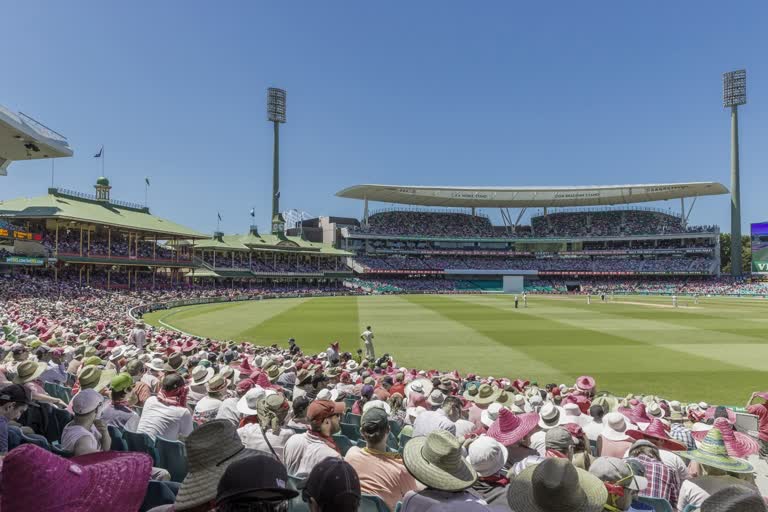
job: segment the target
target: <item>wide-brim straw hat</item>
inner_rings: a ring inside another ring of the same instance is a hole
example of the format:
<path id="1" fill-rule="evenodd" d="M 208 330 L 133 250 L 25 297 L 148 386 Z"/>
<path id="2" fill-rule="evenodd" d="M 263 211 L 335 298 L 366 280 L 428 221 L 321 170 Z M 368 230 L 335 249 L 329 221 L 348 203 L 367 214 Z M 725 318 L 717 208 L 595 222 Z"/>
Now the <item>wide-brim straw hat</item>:
<path id="1" fill-rule="evenodd" d="M 502 390 L 500 388 L 487 384 L 483 384 L 478 387 L 477 393 L 470 399 L 479 405 L 488 405 L 496 401 L 501 394 Z"/>
<path id="2" fill-rule="evenodd" d="M 190 434 L 186 441 L 188 465 L 188 473 L 183 481 L 176 497 L 174 508 L 177 511 L 193 508 L 215 499 L 217 492 L 218 483 L 227 467 L 233 462 L 248 456 L 259 454 L 258 451 L 246 449 L 236 432 L 236 426 L 229 420 L 222 419 L 210 421 L 201 426 Z"/>
<path id="3" fill-rule="evenodd" d="M 433 389 L 433 385 L 431 380 L 424 378 L 420 378 L 414 380 L 406 385 L 405 392 L 406 399 L 412 391 L 413 386 L 418 383 L 422 387 L 422 391 L 416 391 L 428 397 Z"/>
<path id="4" fill-rule="evenodd" d="M 411 439 L 405 446 L 403 453 L 404 464 L 414 478 L 428 487 L 449 492 L 457 492 L 472 486 L 477 479 L 477 474 L 473 467 L 462 457 L 462 449 L 460 441 L 446 430 L 437 430 L 428 435 Z"/>
<path id="5" fill-rule="evenodd" d="M 202 366 L 196 366 L 192 373 L 192 379 L 190 383 L 192 385 L 202 385 L 207 383 L 215 374 L 215 370 L 212 368 L 206 368 Z"/>
<path id="6" fill-rule="evenodd" d="M 621 413 L 615 412 L 606 414 L 603 418 L 603 428 L 600 435 L 606 439 L 613 441 L 626 441 L 632 439 L 625 433 L 630 429 L 631 425 L 627 419 Z"/>
<path id="7" fill-rule="evenodd" d="M 607 500 L 608 492 L 604 484 L 600 479 L 586 471 L 575 467 L 568 459 L 554 458 L 546 458 L 543 462 L 529 466 L 510 482 L 507 491 L 507 498 L 510 508 L 516 512 L 601 512 Z"/>
<path id="8" fill-rule="evenodd" d="M 628 429 L 624 434 L 635 440 L 645 439 L 651 441 L 657 446 L 665 450 L 672 451 L 679 451 L 686 450 L 687 446 L 683 443 L 677 440 L 670 438 L 665 429 L 662 423 L 659 419 L 653 419 L 644 432 L 636 429 Z"/>
<path id="9" fill-rule="evenodd" d="M 726 418 L 717 418 L 712 427 L 721 431 L 726 449 L 729 455 L 734 457 L 745 458 L 753 454 L 758 454 L 760 449 L 759 443 L 753 438 L 740 432 L 734 431 L 733 427 Z M 699 442 L 703 441 L 709 431 L 697 431 L 692 433 L 693 438 Z"/>
<path id="10" fill-rule="evenodd" d="M 266 395 L 265 391 L 261 386 L 255 385 L 250 389 L 237 401 L 236 409 L 245 416 L 253 416 L 258 414 L 258 411 L 256 407 L 258 400 L 262 398 Z"/>
<path id="11" fill-rule="evenodd" d="M 488 429 L 487 435 L 495 439 L 505 446 L 511 446 L 521 441 L 536 428 L 540 417 L 536 413 L 520 414 L 515 414 L 507 409 L 501 409 L 496 420 L 491 425 Z"/>
<path id="12" fill-rule="evenodd" d="M 38 379 L 47 368 L 47 363 L 36 363 L 32 361 L 25 361 L 17 366 L 17 375 L 13 380 L 13 384 L 23 384 Z"/>
<path id="13" fill-rule="evenodd" d="M 754 471 L 754 467 L 746 460 L 728 455 L 727 449 L 723 439 L 723 435 L 719 429 L 712 428 L 698 445 L 699 447 L 695 450 L 676 453 L 686 459 L 695 461 L 703 465 L 714 467 L 726 471 L 737 473 L 750 473 Z"/>

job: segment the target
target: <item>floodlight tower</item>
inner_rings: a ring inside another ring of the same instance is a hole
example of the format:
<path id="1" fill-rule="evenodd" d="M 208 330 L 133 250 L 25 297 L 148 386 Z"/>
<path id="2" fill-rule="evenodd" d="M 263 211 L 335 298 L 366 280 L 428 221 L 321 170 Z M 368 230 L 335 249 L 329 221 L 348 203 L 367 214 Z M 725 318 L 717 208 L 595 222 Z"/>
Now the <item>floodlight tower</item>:
<path id="1" fill-rule="evenodd" d="M 739 160 L 738 125 L 738 106 L 746 103 L 746 69 L 723 73 L 723 106 L 731 108 L 731 272 L 732 276 L 740 276 L 742 272 L 741 243 L 740 181 Z"/>
<path id="2" fill-rule="evenodd" d="M 282 234 L 284 230 L 284 221 L 279 211 L 279 200 L 280 196 L 279 183 L 279 125 L 286 122 L 286 91 L 278 88 L 268 88 L 267 106 L 268 118 L 274 125 L 273 173 L 272 217 L 272 234 Z"/>

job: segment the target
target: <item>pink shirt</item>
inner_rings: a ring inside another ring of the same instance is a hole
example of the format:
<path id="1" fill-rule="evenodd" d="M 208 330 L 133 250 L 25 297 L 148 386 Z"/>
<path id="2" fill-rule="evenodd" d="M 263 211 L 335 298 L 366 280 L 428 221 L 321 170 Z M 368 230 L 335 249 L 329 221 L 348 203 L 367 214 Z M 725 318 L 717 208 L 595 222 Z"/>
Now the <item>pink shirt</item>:
<path id="1" fill-rule="evenodd" d="M 602 436 L 598 436 L 598 449 L 600 457 L 609 457 L 624 458 L 627 451 L 633 445 L 633 440 L 615 441 L 607 439 Z"/>
<path id="2" fill-rule="evenodd" d="M 419 489 L 419 485 L 406 469 L 399 454 L 383 454 L 354 446 L 349 449 L 344 458 L 356 471 L 360 481 L 362 493 L 378 496 L 386 503 L 390 510 L 394 510 L 397 504 L 408 491 L 415 491 Z"/>
<path id="3" fill-rule="evenodd" d="M 768 442 L 768 405 L 764 404 L 753 404 L 746 408 L 748 413 L 758 416 L 758 437 L 762 440 Z"/>

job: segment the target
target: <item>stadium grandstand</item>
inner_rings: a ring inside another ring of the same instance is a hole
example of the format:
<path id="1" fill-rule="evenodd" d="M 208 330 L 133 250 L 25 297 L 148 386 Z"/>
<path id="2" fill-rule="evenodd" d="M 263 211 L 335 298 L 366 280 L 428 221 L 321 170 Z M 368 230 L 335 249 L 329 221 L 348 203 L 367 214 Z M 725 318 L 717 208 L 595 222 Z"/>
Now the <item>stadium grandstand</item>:
<path id="1" fill-rule="evenodd" d="M 728 190 L 718 182 L 642 185 L 532 188 L 427 187 L 367 185 L 349 187 L 336 194 L 340 197 L 364 200 L 364 213 L 361 225 L 343 230 L 342 246 L 356 254 L 353 265 L 360 277 L 375 281 L 392 277 L 398 279 L 395 288 L 421 290 L 438 285 L 449 290 L 501 290 L 503 276 L 521 275 L 535 289 L 555 280 L 567 281 L 570 289 L 579 289 L 581 279 L 598 276 L 626 277 L 631 276 L 666 277 L 719 276 L 720 270 L 719 230 L 716 226 L 691 225 L 688 220 L 698 197 L 725 194 Z M 680 200 L 679 214 L 637 204 L 663 200 Z M 495 227 L 479 208 L 500 208 L 503 225 Z M 369 214 L 368 201 L 402 204 L 408 207 L 391 207 Z M 530 226 L 519 223 L 529 208 L 541 208 L 531 219 Z M 509 208 L 520 209 L 514 221 Z M 685 206 L 685 199 L 691 199 L 689 210 Z"/>

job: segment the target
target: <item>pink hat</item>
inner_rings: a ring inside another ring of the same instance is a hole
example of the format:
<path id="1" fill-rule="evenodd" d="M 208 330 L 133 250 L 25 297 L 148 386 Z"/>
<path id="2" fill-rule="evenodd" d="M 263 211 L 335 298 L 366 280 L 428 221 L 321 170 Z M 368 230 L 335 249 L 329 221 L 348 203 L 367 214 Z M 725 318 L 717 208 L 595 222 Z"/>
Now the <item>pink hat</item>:
<path id="1" fill-rule="evenodd" d="M 687 449 L 686 445 L 676 440 L 670 438 L 667 432 L 666 427 L 661 420 L 654 418 L 644 431 L 631 429 L 626 431 L 626 435 L 636 440 L 645 439 L 651 441 L 662 449 L 673 451 L 683 451 Z"/>
<path id="2" fill-rule="evenodd" d="M 638 403 L 629 408 L 620 407 L 617 411 L 624 415 L 632 422 L 636 424 L 639 423 L 651 423 L 651 418 L 646 414 L 645 405 L 644 403 Z"/>
<path id="3" fill-rule="evenodd" d="M 235 370 L 236 369 L 242 374 L 250 375 L 253 371 L 254 369 L 250 364 L 247 357 L 244 357 L 241 362 L 239 366 L 234 366 Z"/>
<path id="4" fill-rule="evenodd" d="M 734 425 L 736 421 L 736 415 L 734 411 L 729 408 L 725 408 L 728 416 L 728 421 Z M 706 409 L 704 413 L 704 418 L 714 418 L 716 407 L 713 406 Z"/>
<path id="5" fill-rule="evenodd" d="M 25 444 L 8 453 L 4 460 L 0 484 L 3 490 L 0 502 L 1 510 L 65 510 L 73 512 L 135 512 L 142 505 L 150 477 L 152 461 L 148 455 L 134 452 L 99 452 L 66 460 L 33 444 Z"/>
<path id="6" fill-rule="evenodd" d="M 580 376 L 576 381 L 576 386 L 579 390 L 587 392 L 591 392 L 595 387 L 595 379 L 590 376 Z"/>
<path id="7" fill-rule="evenodd" d="M 524 414 L 514 414 L 509 409 L 503 408 L 499 412 L 496 420 L 492 423 L 487 432 L 487 435 L 495 439 L 505 446 L 509 446 L 519 442 L 523 439 L 536 428 L 539 419 L 538 414 L 534 413 Z"/>
<path id="8" fill-rule="evenodd" d="M 525 389 L 530 383 L 530 381 L 521 379 L 515 379 L 511 384 L 514 389 L 521 393 L 525 390 Z"/>
<path id="9" fill-rule="evenodd" d="M 712 427 L 721 431 L 723 440 L 729 456 L 740 458 L 745 458 L 752 454 L 759 453 L 760 446 L 756 440 L 749 436 L 740 432 L 736 432 L 726 418 L 716 418 Z M 697 431 L 691 433 L 696 441 L 703 441 L 709 431 Z"/>

